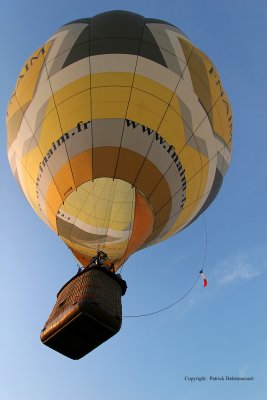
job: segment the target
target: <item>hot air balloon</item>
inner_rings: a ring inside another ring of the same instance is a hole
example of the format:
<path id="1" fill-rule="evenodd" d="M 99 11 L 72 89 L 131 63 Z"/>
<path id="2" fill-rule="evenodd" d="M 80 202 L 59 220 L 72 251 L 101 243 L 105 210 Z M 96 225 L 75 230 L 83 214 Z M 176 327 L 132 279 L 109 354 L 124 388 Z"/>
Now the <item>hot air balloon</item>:
<path id="1" fill-rule="evenodd" d="M 211 203 L 217 195 L 231 159 L 232 119 L 231 107 L 214 64 L 180 29 L 167 22 L 124 11 L 110 11 L 88 18 L 72 21 L 63 26 L 42 46 L 33 53 L 23 66 L 7 109 L 8 155 L 11 168 L 27 200 L 38 215 L 66 244 L 80 263 L 86 268 L 99 251 L 105 252 L 117 271 L 134 252 L 163 241 L 191 224 Z"/>

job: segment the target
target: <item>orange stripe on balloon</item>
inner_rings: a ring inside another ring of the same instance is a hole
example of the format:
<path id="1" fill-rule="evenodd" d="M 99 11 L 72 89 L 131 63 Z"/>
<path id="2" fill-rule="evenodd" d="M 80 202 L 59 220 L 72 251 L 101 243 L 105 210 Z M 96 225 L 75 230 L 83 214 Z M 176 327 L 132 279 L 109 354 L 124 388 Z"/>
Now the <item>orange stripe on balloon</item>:
<path id="1" fill-rule="evenodd" d="M 72 248 L 69 247 L 69 248 L 72 252 L 75 257 L 81 264 L 82 265 L 85 267 L 89 264 L 93 257 L 88 257 L 88 258 L 84 256 L 80 253 Z"/>
<path id="2" fill-rule="evenodd" d="M 126 261 L 128 257 L 139 249 L 150 235 L 152 233 L 154 221 L 154 214 L 151 207 L 148 202 L 142 194 L 138 191 L 136 191 L 135 200 L 135 206 L 133 227 L 131 236 L 125 253 L 121 260 L 118 261 L 115 268 L 116 270 Z"/>
<path id="3" fill-rule="evenodd" d="M 76 188 L 77 188 L 84 183 L 88 181 L 92 180 L 92 149 L 89 149 L 85 151 L 80 153 L 76 156 L 71 159 L 70 161 L 72 172 L 74 179 Z"/>

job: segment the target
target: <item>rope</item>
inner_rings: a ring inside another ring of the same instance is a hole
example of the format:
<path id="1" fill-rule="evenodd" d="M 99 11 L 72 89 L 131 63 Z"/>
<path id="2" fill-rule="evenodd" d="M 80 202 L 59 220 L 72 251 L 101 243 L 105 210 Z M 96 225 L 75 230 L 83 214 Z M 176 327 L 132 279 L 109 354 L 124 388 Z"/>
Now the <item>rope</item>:
<path id="1" fill-rule="evenodd" d="M 197 278 L 191 287 L 183 296 L 173 303 L 163 308 L 149 313 L 136 315 L 123 315 L 124 318 L 134 318 L 145 317 L 160 313 L 172 307 L 177 304 L 185 298 L 191 291 L 194 287 L 198 281 L 200 277 L 200 275 L 199 274 Z"/>
<path id="2" fill-rule="evenodd" d="M 199 273 L 193 284 L 185 294 L 173 303 L 172 303 L 165 307 L 149 313 L 133 315 L 123 315 L 123 318 L 136 318 L 145 317 L 157 314 L 162 312 L 174 306 L 183 300 L 193 289 L 197 283 L 200 277 L 200 273 Z M 206 263 L 207 247 L 208 242 L 207 231 L 205 216 L 206 215 L 202 214 L 203 218 L 205 234 L 205 245 L 203 259 L 201 270 L 203 270 L 205 263 Z"/>

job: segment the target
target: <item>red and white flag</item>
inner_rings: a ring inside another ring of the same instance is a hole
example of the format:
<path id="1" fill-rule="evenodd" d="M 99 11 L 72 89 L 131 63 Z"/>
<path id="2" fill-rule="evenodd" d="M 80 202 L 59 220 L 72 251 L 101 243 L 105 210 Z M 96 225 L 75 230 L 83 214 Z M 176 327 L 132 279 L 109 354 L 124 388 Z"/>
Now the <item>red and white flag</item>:
<path id="1" fill-rule="evenodd" d="M 199 272 L 203 280 L 204 287 L 206 287 L 208 283 L 207 284 L 207 280 L 203 272 L 203 269 L 200 271 Z"/>

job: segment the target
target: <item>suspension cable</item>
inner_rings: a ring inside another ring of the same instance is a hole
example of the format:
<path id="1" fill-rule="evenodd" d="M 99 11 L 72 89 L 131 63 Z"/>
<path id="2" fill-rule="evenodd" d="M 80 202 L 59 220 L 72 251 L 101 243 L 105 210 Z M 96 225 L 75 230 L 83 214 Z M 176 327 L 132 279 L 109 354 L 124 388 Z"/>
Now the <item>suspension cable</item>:
<path id="1" fill-rule="evenodd" d="M 148 313 L 143 314 L 131 315 L 123 315 L 123 318 L 136 318 L 145 317 L 157 314 L 162 312 L 174 306 L 183 300 L 193 289 L 197 283 L 200 277 L 200 272 L 190 288 L 186 291 L 184 295 L 179 298 L 179 299 L 165 307 L 162 308 Z M 203 271 L 206 261 L 207 252 L 208 240 L 207 232 L 206 221 L 204 213 L 202 214 L 204 225 L 205 237 L 205 241 L 203 259 L 202 265 L 199 271 Z"/>

